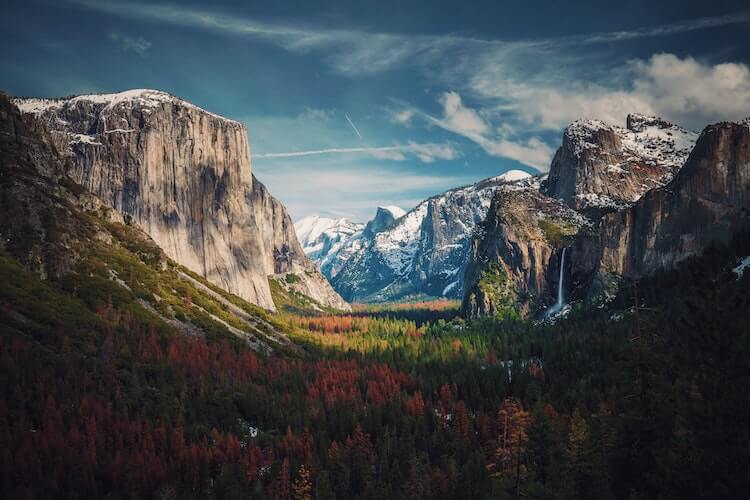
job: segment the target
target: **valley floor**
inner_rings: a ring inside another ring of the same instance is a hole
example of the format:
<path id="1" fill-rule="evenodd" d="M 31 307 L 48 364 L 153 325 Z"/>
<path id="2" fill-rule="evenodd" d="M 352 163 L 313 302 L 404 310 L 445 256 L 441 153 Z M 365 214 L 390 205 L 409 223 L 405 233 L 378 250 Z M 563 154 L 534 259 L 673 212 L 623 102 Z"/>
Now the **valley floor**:
<path id="1" fill-rule="evenodd" d="M 498 318 L 467 322 L 458 317 L 456 303 L 356 307 L 350 314 L 287 312 L 271 316 L 231 296 L 222 297 L 180 277 L 178 268 L 133 260 L 123 253 L 108 258 L 120 262 L 117 280 L 101 277 L 41 281 L 9 256 L 0 256 L 0 468 L 0 490 L 4 498 L 250 498 L 293 499 L 408 498 L 737 498 L 750 489 L 750 378 L 746 369 L 750 346 L 750 274 L 740 279 L 734 270 L 737 254 L 718 248 L 705 257 L 638 283 L 624 284 L 616 300 L 598 309 L 575 308 L 568 318 L 553 325 Z M 159 285 L 161 299 L 155 302 L 151 286 Z"/>

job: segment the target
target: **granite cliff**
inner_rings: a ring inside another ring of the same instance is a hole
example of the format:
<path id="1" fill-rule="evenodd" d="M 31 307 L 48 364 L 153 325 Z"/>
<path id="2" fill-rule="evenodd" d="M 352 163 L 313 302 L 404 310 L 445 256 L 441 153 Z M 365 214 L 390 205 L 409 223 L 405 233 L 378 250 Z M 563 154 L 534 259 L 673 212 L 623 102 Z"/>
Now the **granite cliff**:
<path id="1" fill-rule="evenodd" d="M 314 276 L 316 271 L 301 249 L 286 209 L 252 175 L 247 131 L 244 125 L 208 112 L 170 94 L 152 90 L 132 90 L 115 94 L 85 95 L 59 99 L 15 99 L 22 112 L 34 115 L 48 127 L 57 149 L 69 158 L 67 175 L 144 230 L 173 259 L 228 291 L 268 309 L 274 308 L 267 276 L 306 269 Z M 339 307 L 344 304 L 331 288 L 322 284 L 314 289 L 327 291 L 313 299 Z"/>
<path id="2" fill-rule="evenodd" d="M 687 257 L 700 254 L 713 243 L 726 243 L 750 230 L 750 129 L 747 122 L 709 125 L 699 136 L 658 118 L 630 115 L 625 129 L 594 121 L 577 121 L 564 131 L 562 145 L 552 161 L 549 175 L 538 190 L 530 189 L 524 196 L 498 190 L 482 230 L 475 234 L 466 277 L 463 310 L 469 316 L 506 314 L 510 309 L 522 315 L 539 315 L 548 310 L 554 300 L 554 292 L 568 300 L 589 300 L 601 298 L 622 278 L 635 278 L 673 267 Z"/>

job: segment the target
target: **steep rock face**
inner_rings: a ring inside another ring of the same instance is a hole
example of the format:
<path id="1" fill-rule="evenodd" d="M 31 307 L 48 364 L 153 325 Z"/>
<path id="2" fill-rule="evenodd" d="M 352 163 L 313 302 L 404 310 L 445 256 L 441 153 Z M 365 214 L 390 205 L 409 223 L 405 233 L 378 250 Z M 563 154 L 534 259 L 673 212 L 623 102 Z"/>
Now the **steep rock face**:
<path id="1" fill-rule="evenodd" d="M 551 197 L 561 199 L 575 209 L 611 210 L 624 208 L 638 199 L 646 192 L 669 182 L 685 161 L 695 142 L 696 134 L 657 118 L 638 115 L 628 115 L 626 128 L 612 126 L 598 120 L 579 120 L 567 127 L 563 135 L 563 141 L 552 162 L 549 175 L 542 187 L 542 192 Z"/>
<path id="2" fill-rule="evenodd" d="M 210 113 L 166 93 L 150 90 L 133 90 L 117 94 L 91 95 L 60 99 L 16 99 L 19 108 L 40 118 L 50 128 L 58 149 L 71 157 L 68 176 L 130 218 L 152 237 L 167 255 L 225 289 L 269 309 L 274 309 L 267 275 L 291 270 L 295 265 L 310 266 L 298 243 L 286 211 L 251 174 L 247 131 L 242 124 Z"/>
<path id="3" fill-rule="evenodd" d="M 363 236 L 366 238 L 372 238 L 377 234 L 392 226 L 400 217 L 404 216 L 406 212 L 401 208 L 393 206 L 387 207 L 379 207 L 377 208 L 375 217 L 367 223 L 363 231 Z"/>
<path id="4" fill-rule="evenodd" d="M 602 221 L 600 233 L 601 256 L 599 272 L 628 276 L 641 276 L 662 268 L 670 268 L 687 257 L 702 253 L 712 242 L 728 242 L 735 235 L 748 230 L 750 222 L 750 127 L 746 123 L 720 123 L 708 127 L 703 131 L 687 161 L 673 181 L 665 187 L 651 191 L 628 209 L 609 215 Z"/>
<path id="5" fill-rule="evenodd" d="M 311 264 L 307 258 L 296 236 L 293 223 L 283 204 L 274 198 L 262 183 L 253 176 L 253 188 L 247 201 L 251 212 L 251 219 L 258 228 L 258 243 L 261 248 L 259 257 L 262 264 L 262 268 L 266 275 L 282 273 L 311 268 Z"/>
<path id="6" fill-rule="evenodd" d="M 396 300 L 408 297 L 423 296 L 458 298 L 462 296 L 464 277 L 474 228 L 484 220 L 495 190 L 503 184 L 529 182 L 529 175 L 522 172 L 511 179 L 501 176 L 485 180 L 476 184 L 452 190 L 424 201 L 398 219 L 389 227 L 377 233 L 370 239 L 366 239 L 360 250 L 352 255 L 340 271 L 333 279 L 333 285 L 343 297 L 353 301 L 373 301 Z"/>
<path id="7" fill-rule="evenodd" d="M 554 302 L 557 292 L 561 259 L 561 249 L 569 245 L 574 237 L 582 228 L 591 226 L 587 220 L 561 202 L 541 194 L 536 185 L 520 189 L 499 188 L 495 194 L 485 222 L 474 236 L 464 283 L 465 292 L 462 307 L 463 313 L 469 317 L 515 314 L 526 316 Z"/>

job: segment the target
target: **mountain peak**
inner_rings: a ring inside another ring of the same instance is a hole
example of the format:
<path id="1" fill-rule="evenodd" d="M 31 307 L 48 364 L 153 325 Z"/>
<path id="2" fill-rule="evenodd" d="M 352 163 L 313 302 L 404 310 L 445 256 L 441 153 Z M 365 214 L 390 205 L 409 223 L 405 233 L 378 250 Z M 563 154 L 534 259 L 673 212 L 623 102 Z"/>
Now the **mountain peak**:
<path id="1" fill-rule="evenodd" d="M 395 220 L 405 215 L 406 211 L 399 207 L 394 205 L 388 205 L 386 206 L 378 206 L 376 213 L 382 211 L 389 213 Z"/>
<path id="2" fill-rule="evenodd" d="M 666 130 L 670 129 L 684 133 L 688 132 L 687 130 L 660 117 L 636 113 L 630 113 L 626 119 L 626 128 L 631 131 L 638 133 L 639 132 L 646 132 L 650 128 Z"/>
<path id="3" fill-rule="evenodd" d="M 520 170 L 513 169 L 506 172 L 491 179 L 491 180 L 505 183 L 514 182 L 530 178 L 532 175 L 524 171 Z"/>

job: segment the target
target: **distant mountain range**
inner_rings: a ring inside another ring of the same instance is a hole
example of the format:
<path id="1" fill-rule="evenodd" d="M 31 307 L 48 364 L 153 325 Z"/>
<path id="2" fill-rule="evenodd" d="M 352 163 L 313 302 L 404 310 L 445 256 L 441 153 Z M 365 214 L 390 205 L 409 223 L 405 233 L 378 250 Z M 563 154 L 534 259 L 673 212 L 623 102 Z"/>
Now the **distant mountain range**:
<path id="1" fill-rule="evenodd" d="M 397 207 L 379 207 L 374 218 L 365 225 L 353 223 L 345 219 L 328 219 L 312 216 L 299 220 L 295 226 L 308 256 L 318 263 L 322 272 L 329 278 L 337 291 L 347 300 L 373 302 L 423 297 L 438 297 L 461 298 L 463 291 L 463 277 L 468 258 L 472 235 L 476 226 L 483 221 L 496 188 L 505 185 L 525 186 L 538 185 L 539 181 L 526 172 L 514 170 L 469 186 L 453 189 L 424 201 L 406 213 Z"/>
<path id="2" fill-rule="evenodd" d="M 672 267 L 690 255 L 699 255 L 711 243 L 726 242 L 748 229 L 750 194 L 750 150 L 747 146 L 748 122 L 710 125 L 700 135 L 656 117 L 630 114 L 624 128 L 595 120 L 578 120 L 566 128 L 547 175 L 533 176 L 517 170 L 427 199 L 402 216 L 375 225 L 377 230 L 368 233 L 362 224 L 311 217 L 297 222 L 297 231 L 313 235 L 305 249 L 346 300 L 371 302 L 431 297 L 461 298 L 467 316 L 515 314 L 541 316 L 559 299 L 602 301 L 622 277 L 637 276 Z"/>

